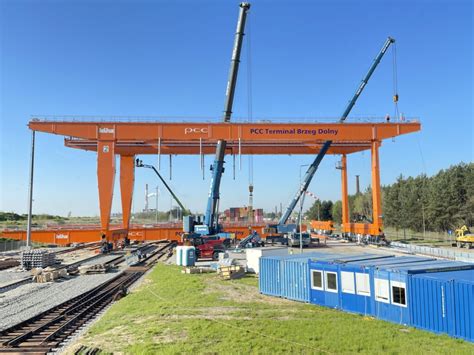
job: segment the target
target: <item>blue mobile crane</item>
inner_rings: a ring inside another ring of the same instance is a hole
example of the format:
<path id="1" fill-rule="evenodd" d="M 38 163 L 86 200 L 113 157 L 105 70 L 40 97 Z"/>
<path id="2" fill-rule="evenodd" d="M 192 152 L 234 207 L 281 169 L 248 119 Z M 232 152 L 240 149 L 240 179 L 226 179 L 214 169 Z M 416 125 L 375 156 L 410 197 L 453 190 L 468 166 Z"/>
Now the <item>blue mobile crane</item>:
<path id="1" fill-rule="evenodd" d="M 322 160 L 331 146 L 332 141 L 328 140 L 323 145 L 320 151 L 308 168 L 297 192 L 288 205 L 277 224 L 267 226 L 266 231 L 270 234 L 267 240 L 272 242 L 277 241 L 288 243 L 288 238 L 283 238 L 284 235 L 289 236 L 290 240 L 299 229 L 297 224 L 286 224 L 290 216 L 300 199 L 303 199 L 306 192 Z M 378 65 L 388 49 L 395 41 L 395 39 L 388 37 L 372 64 L 367 73 L 361 82 L 340 118 L 338 122 L 342 123 L 346 120 L 348 116 L 368 82 Z M 398 100 L 398 94 L 396 94 L 393 99 L 396 103 Z"/>
<path id="2" fill-rule="evenodd" d="M 200 220 L 194 221 L 193 216 L 186 216 L 183 224 L 185 233 L 188 233 L 188 237 L 192 237 L 193 235 L 212 236 L 218 235 L 221 231 L 221 227 L 218 222 L 218 214 L 220 194 L 220 186 L 222 175 L 224 172 L 224 159 L 227 142 L 224 140 L 218 140 L 216 148 L 216 152 L 215 159 L 210 169 L 212 174 L 208 199 L 204 218 L 201 225 Z M 236 85 L 245 26 L 247 14 L 250 8 L 250 3 L 242 2 L 240 8 L 231 60 L 231 64 L 229 74 L 226 90 L 226 95 L 223 118 L 224 123 L 230 122 Z"/>

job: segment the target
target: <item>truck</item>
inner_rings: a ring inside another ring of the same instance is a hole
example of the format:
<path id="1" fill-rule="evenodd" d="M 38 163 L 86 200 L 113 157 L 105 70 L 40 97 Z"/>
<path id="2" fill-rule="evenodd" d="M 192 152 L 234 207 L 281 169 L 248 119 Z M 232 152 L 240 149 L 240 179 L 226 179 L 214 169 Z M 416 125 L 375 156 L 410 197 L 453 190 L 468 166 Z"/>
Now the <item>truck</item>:
<path id="1" fill-rule="evenodd" d="M 298 232 L 292 232 L 285 234 L 284 237 L 287 241 L 287 245 L 290 247 L 299 247 L 300 245 L 300 233 Z M 306 247 L 310 246 L 311 242 L 311 237 L 309 233 L 305 232 L 301 232 L 301 237 L 302 247 Z"/>

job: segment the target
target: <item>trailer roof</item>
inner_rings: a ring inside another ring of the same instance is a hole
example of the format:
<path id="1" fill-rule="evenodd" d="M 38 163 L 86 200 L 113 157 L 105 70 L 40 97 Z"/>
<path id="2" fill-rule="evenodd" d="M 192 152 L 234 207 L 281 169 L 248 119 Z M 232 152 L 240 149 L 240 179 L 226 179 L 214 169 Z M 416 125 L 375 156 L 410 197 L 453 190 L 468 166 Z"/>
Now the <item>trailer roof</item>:
<path id="1" fill-rule="evenodd" d="M 334 259 L 335 262 L 339 263 L 343 263 L 359 261 L 370 260 L 376 260 L 381 259 L 394 258 L 395 255 L 388 255 L 390 254 L 385 255 L 381 254 L 377 254 L 363 253 L 364 254 L 359 254 L 350 256 L 346 256 L 341 258 Z"/>
<path id="2" fill-rule="evenodd" d="M 432 261 L 422 262 L 406 265 L 398 265 L 390 266 L 392 265 L 381 267 L 385 270 L 395 272 L 405 273 L 409 274 L 438 272 L 453 270 L 470 270 L 474 269 L 474 264 L 471 264 L 458 261 L 442 260 L 436 260 Z"/>
<path id="3" fill-rule="evenodd" d="M 414 275 L 413 277 L 427 279 L 434 279 L 447 281 L 454 280 L 465 282 L 474 283 L 474 272 L 471 270 L 454 270 L 456 271 L 433 272 L 421 274 Z"/>
<path id="4" fill-rule="evenodd" d="M 365 266 L 365 267 L 385 265 L 389 265 L 394 264 L 392 265 L 411 263 L 429 261 L 435 260 L 434 258 L 430 258 L 415 256 L 401 256 L 399 257 L 387 258 L 371 260 L 363 260 L 347 262 L 347 265 L 358 266 Z"/>

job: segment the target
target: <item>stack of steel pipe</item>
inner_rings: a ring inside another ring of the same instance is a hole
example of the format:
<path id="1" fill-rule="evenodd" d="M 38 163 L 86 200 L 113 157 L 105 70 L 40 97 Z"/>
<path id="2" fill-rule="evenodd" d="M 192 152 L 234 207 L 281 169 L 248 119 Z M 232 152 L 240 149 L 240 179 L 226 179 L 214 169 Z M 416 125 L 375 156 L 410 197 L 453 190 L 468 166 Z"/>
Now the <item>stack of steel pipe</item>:
<path id="1" fill-rule="evenodd" d="M 45 250 L 31 250 L 22 252 L 21 257 L 21 268 L 28 270 L 35 268 L 44 268 L 52 265 L 56 263 L 56 257 L 55 253 L 52 253 Z"/>

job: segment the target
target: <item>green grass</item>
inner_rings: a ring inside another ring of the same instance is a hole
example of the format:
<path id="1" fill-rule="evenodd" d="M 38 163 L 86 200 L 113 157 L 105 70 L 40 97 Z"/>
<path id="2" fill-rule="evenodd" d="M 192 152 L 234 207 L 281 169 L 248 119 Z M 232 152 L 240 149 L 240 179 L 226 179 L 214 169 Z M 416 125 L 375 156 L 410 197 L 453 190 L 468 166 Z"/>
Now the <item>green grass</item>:
<path id="1" fill-rule="evenodd" d="M 158 265 L 138 289 L 112 306 L 102 319 L 93 326 L 79 343 L 100 348 L 105 352 L 118 352 L 142 354 L 215 353 L 263 353 L 267 354 L 280 353 L 321 354 L 384 353 L 395 354 L 418 353 L 474 354 L 474 344 L 369 318 L 315 306 L 259 295 L 256 277 L 246 277 L 240 280 L 230 281 L 219 280 L 215 274 L 191 275 L 181 274 L 179 268 L 172 266 Z"/>

